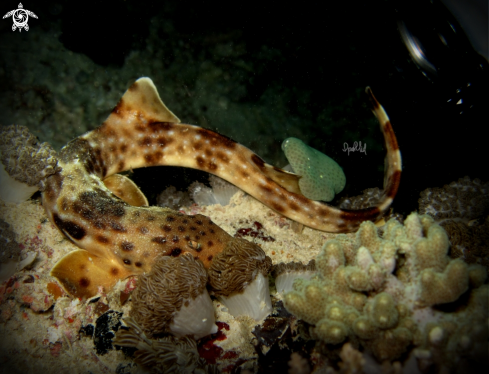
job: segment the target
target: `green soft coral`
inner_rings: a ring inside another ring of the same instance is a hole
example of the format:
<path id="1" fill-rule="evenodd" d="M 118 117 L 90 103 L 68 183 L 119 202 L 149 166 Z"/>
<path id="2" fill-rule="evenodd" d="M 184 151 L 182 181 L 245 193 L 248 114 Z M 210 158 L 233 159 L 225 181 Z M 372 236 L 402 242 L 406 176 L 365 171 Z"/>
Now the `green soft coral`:
<path id="1" fill-rule="evenodd" d="M 315 149 L 308 146 L 300 140 L 296 138 L 288 138 L 282 144 L 282 149 L 294 172 L 301 176 L 299 183 L 299 187 L 303 195 L 311 200 L 332 201 L 335 195 L 342 191 L 346 183 L 346 177 L 341 167 L 331 158 Z"/>

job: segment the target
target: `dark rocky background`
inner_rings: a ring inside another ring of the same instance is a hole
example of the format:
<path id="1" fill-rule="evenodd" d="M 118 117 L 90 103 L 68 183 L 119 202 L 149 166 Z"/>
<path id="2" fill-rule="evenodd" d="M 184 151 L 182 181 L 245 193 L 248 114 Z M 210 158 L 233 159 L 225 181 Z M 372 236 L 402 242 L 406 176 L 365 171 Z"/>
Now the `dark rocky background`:
<path id="1" fill-rule="evenodd" d="M 348 183 L 342 196 L 359 194 L 365 188 L 382 186 L 384 150 L 378 124 L 368 108 L 364 88 L 369 85 L 390 116 L 402 152 L 404 170 L 394 210 L 405 214 L 416 209 L 420 191 L 428 187 L 441 186 L 464 176 L 488 180 L 487 154 L 485 134 L 488 121 L 488 101 L 479 90 L 463 99 L 473 104 L 461 107 L 446 102 L 468 81 L 480 87 L 486 78 L 472 72 L 473 64 L 470 53 L 462 49 L 451 51 L 461 56 L 460 64 L 444 72 L 443 80 L 428 80 L 412 61 L 397 30 L 398 18 L 408 16 L 420 25 L 429 25 L 432 21 L 425 9 L 427 1 L 396 2 L 379 0 L 318 3 L 314 5 L 258 2 L 112 1 L 23 1 L 24 8 L 33 11 L 39 19 L 29 18 L 30 31 L 12 32 L 12 19 L 0 19 L 0 125 L 18 124 L 27 126 L 43 141 L 48 141 L 58 149 L 71 139 L 100 125 L 129 85 L 140 76 L 151 76 L 167 106 L 183 121 L 215 130 L 248 146 L 268 162 L 280 166 L 287 164 L 280 147 L 285 138 L 295 136 L 332 157 L 344 168 Z M 134 177 L 150 198 L 170 184 L 183 188 L 201 174 L 176 168 L 163 168 L 157 172 L 150 169 L 135 172 Z M 355 140 L 367 145 L 367 154 L 342 152 L 346 141 L 351 147 Z M 3 1 L 0 10 L 4 14 L 18 6 L 16 1 Z"/>

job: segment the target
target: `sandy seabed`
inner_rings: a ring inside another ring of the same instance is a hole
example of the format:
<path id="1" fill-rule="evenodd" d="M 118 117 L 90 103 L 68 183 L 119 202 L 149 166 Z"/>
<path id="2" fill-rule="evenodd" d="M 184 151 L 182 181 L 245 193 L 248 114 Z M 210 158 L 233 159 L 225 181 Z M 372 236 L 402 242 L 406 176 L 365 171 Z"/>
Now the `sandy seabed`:
<path id="1" fill-rule="evenodd" d="M 20 204 L 6 204 L 0 201 L 0 216 L 16 234 L 16 240 L 20 245 L 22 259 L 33 251 L 38 255 L 33 263 L 5 281 L 0 286 L 0 373 L 133 373 L 146 372 L 143 368 L 134 363 L 133 359 L 120 350 L 112 349 L 110 342 L 104 346 L 100 343 L 101 337 L 86 330 L 88 325 L 96 325 L 97 318 L 112 311 L 122 312 L 124 317 L 130 315 L 131 302 L 130 293 L 135 286 L 134 278 L 120 282 L 108 293 L 101 289 L 100 297 L 89 300 L 78 300 L 68 295 L 61 290 L 56 279 L 49 275 L 50 270 L 62 256 L 79 248 L 60 233 L 48 219 L 39 200 L 30 200 Z M 188 214 L 205 214 L 232 236 L 241 228 L 257 229 L 256 221 L 263 226 L 258 237 L 244 237 L 259 244 L 274 263 L 297 261 L 306 263 L 315 258 L 324 243 L 335 235 L 306 228 L 298 230 L 296 224 L 274 212 L 243 192 L 239 192 L 234 195 L 229 205 L 195 206 L 181 209 Z M 238 361 L 241 368 L 252 372 L 257 370 L 256 338 L 252 333 L 253 328 L 260 323 L 248 317 L 232 317 L 221 303 L 214 300 L 217 321 L 223 322 L 227 329 L 221 329 L 221 339 L 212 343 L 223 349 L 215 360 L 220 369 L 233 368 Z M 280 297 L 271 286 L 272 302 Z"/>

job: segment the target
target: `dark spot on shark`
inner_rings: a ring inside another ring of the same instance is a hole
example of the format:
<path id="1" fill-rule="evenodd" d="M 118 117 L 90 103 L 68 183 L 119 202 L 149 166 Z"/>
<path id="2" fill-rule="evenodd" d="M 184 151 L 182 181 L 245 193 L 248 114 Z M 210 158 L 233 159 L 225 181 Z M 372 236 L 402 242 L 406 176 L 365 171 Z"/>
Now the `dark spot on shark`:
<path id="1" fill-rule="evenodd" d="M 109 243 L 109 239 L 106 237 L 101 235 L 97 235 L 99 236 L 96 236 L 96 241 L 102 244 L 106 244 Z"/>
<path id="2" fill-rule="evenodd" d="M 53 219 L 57 227 L 67 235 L 76 240 L 80 240 L 84 238 L 86 234 L 86 230 L 82 227 L 70 221 L 63 221 L 55 212 L 53 215 Z"/>
<path id="3" fill-rule="evenodd" d="M 84 277 L 81 277 L 79 281 L 79 285 L 84 288 L 85 288 L 89 287 L 90 283 L 90 280 L 88 278 Z"/>
<path id="4" fill-rule="evenodd" d="M 174 129 L 174 124 L 167 122 L 159 122 L 153 121 L 148 124 L 148 128 L 153 132 L 167 132 L 173 129 Z"/>
<path id="5" fill-rule="evenodd" d="M 161 136 L 156 139 L 156 144 L 161 148 L 162 148 L 166 146 L 171 143 L 171 141 L 165 137 Z"/>
<path id="6" fill-rule="evenodd" d="M 265 161 L 255 154 L 254 153 L 251 157 L 252 162 L 260 168 L 264 168 L 265 164 Z"/>
<path id="7" fill-rule="evenodd" d="M 110 227 L 115 231 L 122 232 L 127 232 L 126 228 L 119 223 L 114 221 L 110 221 L 112 222 L 109 222 Z"/>
<path id="8" fill-rule="evenodd" d="M 147 136 L 138 142 L 139 146 L 144 147 L 150 147 L 152 143 L 152 139 L 149 137 Z"/>
<path id="9" fill-rule="evenodd" d="M 230 149 L 234 149 L 236 146 L 236 142 L 233 140 L 225 136 L 211 131 L 206 129 L 196 129 L 196 133 L 206 140 L 208 140 L 213 147 L 222 147 Z"/>
<path id="10" fill-rule="evenodd" d="M 160 236 L 156 237 L 155 237 L 151 239 L 152 242 L 160 244 L 165 244 L 166 242 L 166 237 Z"/>
<path id="11" fill-rule="evenodd" d="M 128 252 L 134 250 L 135 246 L 133 243 L 127 241 L 123 241 L 120 246 L 122 250 Z"/>
<path id="12" fill-rule="evenodd" d="M 144 157 L 145 161 L 149 164 L 153 164 L 155 162 L 154 160 L 154 156 L 151 154 L 146 154 Z"/>
<path id="13" fill-rule="evenodd" d="M 173 248 L 170 253 L 170 256 L 174 257 L 178 257 L 182 252 L 183 251 L 179 248 Z"/>

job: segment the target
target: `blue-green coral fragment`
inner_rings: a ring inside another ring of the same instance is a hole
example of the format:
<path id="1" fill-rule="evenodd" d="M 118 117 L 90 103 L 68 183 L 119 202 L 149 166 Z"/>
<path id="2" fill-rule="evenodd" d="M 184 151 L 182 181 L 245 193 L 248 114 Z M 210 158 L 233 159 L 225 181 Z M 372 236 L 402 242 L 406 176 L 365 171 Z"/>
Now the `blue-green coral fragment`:
<path id="1" fill-rule="evenodd" d="M 299 183 L 299 187 L 303 195 L 311 200 L 332 201 L 335 195 L 342 191 L 346 183 L 346 177 L 341 167 L 331 158 L 315 149 L 308 146 L 300 140 L 296 138 L 288 138 L 282 144 L 282 149 L 294 172 L 301 176 Z"/>

